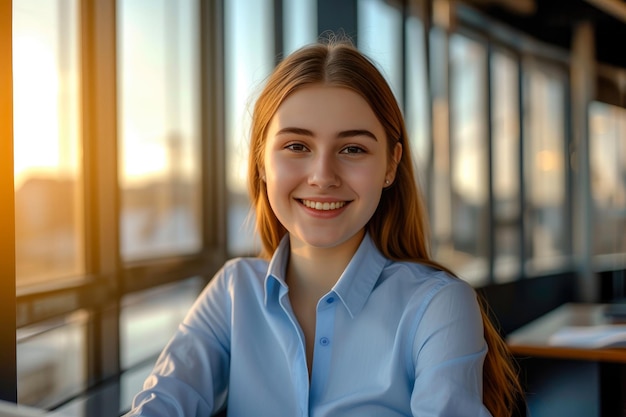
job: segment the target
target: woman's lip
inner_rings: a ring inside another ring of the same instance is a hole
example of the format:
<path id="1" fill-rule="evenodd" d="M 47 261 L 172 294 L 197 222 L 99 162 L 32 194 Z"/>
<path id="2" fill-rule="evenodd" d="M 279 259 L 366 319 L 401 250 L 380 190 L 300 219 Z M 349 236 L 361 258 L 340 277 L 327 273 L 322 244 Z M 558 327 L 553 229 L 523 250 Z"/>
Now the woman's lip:
<path id="1" fill-rule="evenodd" d="M 325 202 L 348 202 L 350 201 L 345 199 L 334 197 L 323 197 L 320 196 L 316 197 L 299 197 L 295 199 L 301 201 L 305 200 L 324 203 Z"/>

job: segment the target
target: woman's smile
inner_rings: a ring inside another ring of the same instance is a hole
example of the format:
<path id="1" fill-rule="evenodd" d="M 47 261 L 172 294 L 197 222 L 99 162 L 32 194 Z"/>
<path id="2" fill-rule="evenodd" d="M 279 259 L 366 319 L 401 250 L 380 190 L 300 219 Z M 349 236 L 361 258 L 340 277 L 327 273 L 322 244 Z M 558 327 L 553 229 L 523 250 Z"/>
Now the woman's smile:
<path id="1" fill-rule="evenodd" d="M 342 208 L 348 203 L 344 201 L 334 201 L 330 202 L 326 201 L 324 202 L 320 201 L 308 200 L 303 199 L 299 200 L 305 207 L 320 211 L 324 211 L 335 210 Z"/>

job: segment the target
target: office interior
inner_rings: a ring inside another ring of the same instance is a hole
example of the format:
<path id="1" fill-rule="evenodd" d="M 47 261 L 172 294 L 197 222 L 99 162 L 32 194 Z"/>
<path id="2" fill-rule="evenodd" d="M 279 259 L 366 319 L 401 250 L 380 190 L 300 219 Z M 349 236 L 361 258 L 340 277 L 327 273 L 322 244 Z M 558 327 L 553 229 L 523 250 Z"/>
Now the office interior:
<path id="1" fill-rule="evenodd" d="M 615 0 L 7 0 L 0 4 L 0 196 L 0 312 L 4 320 L 0 332 L 0 399 L 68 416 L 113 417 L 124 413 L 158 355 L 199 292 L 227 259 L 257 253 L 245 184 L 247 132 L 251 105 L 265 78 L 280 58 L 301 46 L 336 33 L 346 35 L 377 64 L 388 79 L 405 115 L 420 184 L 428 204 L 433 256 L 473 285 L 489 303 L 490 311 L 505 338 L 567 303 L 626 305 L 626 52 L 626 1 Z M 611 359 L 584 360 L 568 357 L 515 356 L 526 395 L 523 414 L 534 416 L 626 416 L 626 349 Z"/>

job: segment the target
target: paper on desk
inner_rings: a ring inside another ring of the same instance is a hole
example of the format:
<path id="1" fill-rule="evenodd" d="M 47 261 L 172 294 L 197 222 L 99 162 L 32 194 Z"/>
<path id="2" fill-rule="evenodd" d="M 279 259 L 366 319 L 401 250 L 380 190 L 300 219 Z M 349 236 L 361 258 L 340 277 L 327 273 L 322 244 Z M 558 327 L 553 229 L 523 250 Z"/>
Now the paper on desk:
<path id="1" fill-rule="evenodd" d="M 626 348 L 626 325 L 608 324 L 607 325 L 585 326 L 566 326 L 560 329 L 549 338 L 549 344 L 556 346 L 583 347 L 590 348 L 613 347 L 622 347 Z"/>

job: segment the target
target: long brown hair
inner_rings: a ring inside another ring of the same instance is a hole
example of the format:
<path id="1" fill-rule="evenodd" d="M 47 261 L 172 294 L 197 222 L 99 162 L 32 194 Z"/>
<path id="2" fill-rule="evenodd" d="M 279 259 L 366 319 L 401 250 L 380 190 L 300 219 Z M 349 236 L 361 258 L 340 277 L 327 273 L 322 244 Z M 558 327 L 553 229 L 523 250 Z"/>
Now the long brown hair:
<path id="1" fill-rule="evenodd" d="M 407 133 L 402 113 L 388 84 L 372 62 L 347 41 L 334 41 L 307 46 L 293 53 L 282 61 L 270 76 L 255 105 L 252 119 L 248 179 L 249 191 L 256 216 L 256 226 L 262 242 L 262 256 L 270 258 L 286 231 L 272 211 L 261 175 L 263 169 L 266 133 L 270 121 L 285 98 L 299 88 L 313 84 L 321 84 L 349 88 L 362 96 L 368 103 L 384 128 L 387 138 L 389 163 L 392 163 L 393 149 L 397 142 L 402 144 L 403 151 L 392 186 L 386 188 L 378 206 L 367 227 L 373 240 L 380 251 L 390 259 L 412 261 L 430 265 L 451 272 L 433 260 L 429 253 L 426 214 L 415 176 Z M 518 398 L 522 393 L 513 361 L 504 342 L 486 313 L 486 305 L 480 300 L 484 329 L 484 334 L 488 349 L 484 364 L 484 380 L 483 401 L 494 417 L 507 417 L 511 415 Z"/>

